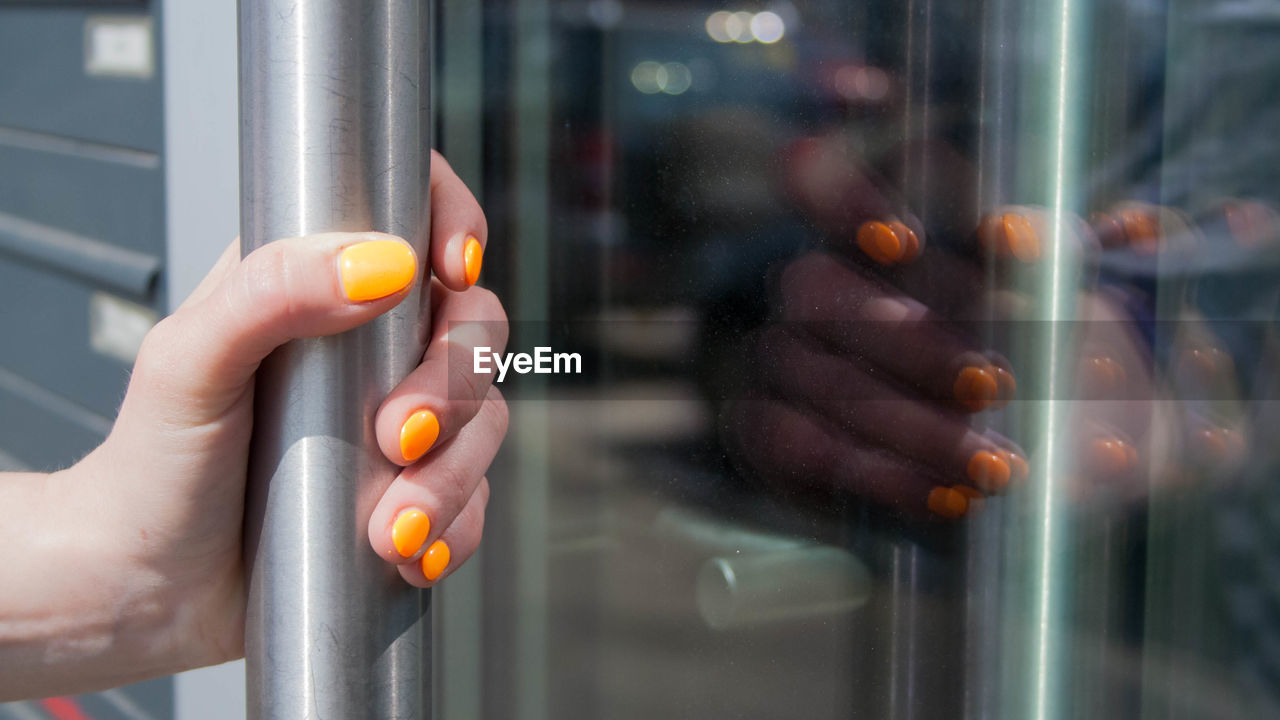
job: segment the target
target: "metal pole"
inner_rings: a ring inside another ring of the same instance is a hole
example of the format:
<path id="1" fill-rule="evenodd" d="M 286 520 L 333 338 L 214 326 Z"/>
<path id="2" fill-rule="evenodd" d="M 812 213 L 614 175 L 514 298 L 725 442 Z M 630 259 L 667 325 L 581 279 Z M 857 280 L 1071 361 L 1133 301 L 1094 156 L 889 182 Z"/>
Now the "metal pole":
<path id="1" fill-rule="evenodd" d="M 372 420 L 380 401 L 420 360 L 427 335 L 427 294 L 415 291 L 398 308 L 363 327 L 336 337 L 293 341 L 272 355 L 259 370 L 245 532 L 249 598 L 246 625 L 248 716 L 251 720 L 427 718 L 430 706 L 430 618 L 428 594 L 411 588 L 370 549 L 365 531 L 372 506 L 396 473 L 374 443 Z M 239 0 L 242 252 L 246 253 L 274 239 L 326 231 L 384 231 L 404 237 L 426 259 L 429 228 L 429 4 L 422 0 Z"/>

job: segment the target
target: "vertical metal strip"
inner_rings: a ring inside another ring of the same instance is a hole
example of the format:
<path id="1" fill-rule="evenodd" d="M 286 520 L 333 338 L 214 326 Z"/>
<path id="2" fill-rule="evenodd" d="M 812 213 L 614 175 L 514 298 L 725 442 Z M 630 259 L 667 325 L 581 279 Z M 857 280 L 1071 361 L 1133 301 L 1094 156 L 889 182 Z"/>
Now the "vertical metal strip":
<path id="1" fill-rule="evenodd" d="M 248 718 L 273 720 L 425 718 L 429 715 L 430 631 L 428 595 L 405 584 L 394 568 L 372 554 L 366 535 L 369 512 L 397 470 L 377 451 L 372 420 L 380 401 L 420 360 L 427 336 L 427 294 L 415 290 L 400 306 L 359 329 L 336 336 L 295 341 L 276 351 L 259 370 L 246 521 L 246 560 L 249 570 L 249 600 L 246 630 Z M 428 256 L 430 7 L 420 0 L 241 0 L 239 5 L 242 252 L 247 253 L 275 239 L 327 231 L 384 231 L 406 238 L 424 259 Z"/>

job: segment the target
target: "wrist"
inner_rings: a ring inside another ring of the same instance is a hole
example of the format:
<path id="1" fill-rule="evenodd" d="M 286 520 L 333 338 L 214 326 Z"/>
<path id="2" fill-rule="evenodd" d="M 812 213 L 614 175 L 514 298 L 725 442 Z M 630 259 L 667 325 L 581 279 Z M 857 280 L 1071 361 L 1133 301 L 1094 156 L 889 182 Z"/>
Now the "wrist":
<path id="1" fill-rule="evenodd" d="M 129 527 L 105 498 L 110 492 L 90 457 L 70 469 L 50 474 L 5 475 L 0 492 L 0 589 L 0 686 L 0 699 L 74 693 L 115 686 L 175 671 L 184 664 L 183 648 L 174 640 L 185 603 L 157 572 L 138 562 L 124 534 Z"/>

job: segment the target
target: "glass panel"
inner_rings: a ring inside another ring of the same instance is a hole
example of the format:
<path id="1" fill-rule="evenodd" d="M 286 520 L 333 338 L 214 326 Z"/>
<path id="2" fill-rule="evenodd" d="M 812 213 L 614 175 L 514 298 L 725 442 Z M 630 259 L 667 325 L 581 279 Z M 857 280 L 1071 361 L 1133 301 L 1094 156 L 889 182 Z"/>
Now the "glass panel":
<path id="1" fill-rule="evenodd" d="M 646 0 L 447 2 L 440 31 L 441 145 L 482 198 L 492 226 L 483 282 L 503 296 L 514 323 L 510 351 L 579 353 L 582 374 L 509 375 L 500 386 L 512 404 L 512 434 L 490 475 L 494 489 L 481 556 L 441 589 L 437 692 L 443 717 L 588 718 L 1272 718 L 1280 700 L 1280 493 L 1274 483 L 1280 161 L 1280 6 L 1267 1 L 977 2 L 809 0 L 732 4 Z"/>

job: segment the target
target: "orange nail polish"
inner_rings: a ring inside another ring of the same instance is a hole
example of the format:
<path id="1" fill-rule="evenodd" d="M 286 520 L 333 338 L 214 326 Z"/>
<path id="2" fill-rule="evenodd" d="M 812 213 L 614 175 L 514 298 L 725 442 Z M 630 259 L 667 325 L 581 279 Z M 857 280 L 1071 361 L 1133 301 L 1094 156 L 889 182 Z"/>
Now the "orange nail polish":
<path id="1" fill-rule="evenodd" d="M 416 277 L 416 258 L 411 248 L 404 243 L 392 240 L 372 240 L 349 246 L 342 251 L 339 259 L 340 277 L 345 295 L 351 302 L 363 302 L 380 299 L 394 294 L 410 286 Z"/>
<path id="2" fill-rule="evenodd" d="M 997 257 L 1007 257 L 1008 253 L 1003 226 L 1003 217 L 994 213 L 983 217 L 980 222 L 977 233 L 979 243 L 987 254 Z"/>
<path id="3" fill-rule="evenodd" d="M 410 415 L 403 424 L 400 436 L 400 449 L 405 460 L 409 462 L 415 461 L 423 456 L 432 446 L 438 437 L 440 430 L 440 426 L 437 418 L 430 410 L 422 409 Z"/>
<path id="4" fill-rule="evenodd" d="M 901 260 L 905 248 L 903 243 L 890 226 L 882 222 L 873 221 L 862 224 L 857 234 L 857 243 L 860 249 L 876 262 L 882 265 L 891 265 Z"/>
<path id="5" fill-rule="evenodd" d="M 429 534 L 430 528 L 430 522 L 428 516 L 423 511 L 413 508 L 401 512 L 397 517 L 392 526 L 392 540 L 397 552 L 403 557 L 411 557 L 419 550 Z"/>
<path id="6" fill-rule="evenodd" d="M 1019 260 L 1025 263 L 1035 262 L 1040 256 L 1040 243 L 1038 235 L 1030 220 L 1025 215 L 1010 213 L 1003 216 L 1003 225 L 1010 253 Z"/>
<path id="7" fill-rule="evenodd" d="M 478 239 L 473 236 L 469 236 L 464 245 L 463 255 L 464 255 L 465 278 L 468 285 L 474 285 L 478 280 L 481 270 L 483 255 L 483 248 Z"/>
<path id="8" fill-rule="evenodd" d="M 1104 476 L 1115 477 L 1125 475 L 1136 467 L 1137 459 L 1137 450 L 1118 437 L 1104 437 L 1095 439 L 1090 445 L 1089 454 L 1089 463 L 1095 471 Z"/>
<path id="9" fill-rule="evenodd" d="M 421 569 L 427 579 L 433 581 L 440 577 L 449 564 L 450 558 L 450 550 L 447 544 L 442 540 L 437 540 L 428 548 L 421 561 Z"/>
<path id="10" fill-rule="evenodd" d="M 898 263 L 905 264 L 912 262 L 918 255 L 920 251 L 920 243 L 916 234 L 906 224 L 896 221 L 892 221 L 886 224 L 898 239 L 902 241 L 903 248 Z"/>
<path id="11" fill-rule="evenodd" d="M 998 397 L 999 389 L 996 378 L 985 368 L 974 366 L 967 366 L 961 369 L 953 386 L 954 395 L 960 404 L 972 412 L 979 412 L 985 409 Z"/>
<path id="12" fill-rule="evenodd" d="M 951 489 L 959 493 L 965 497 L 968 503 L 967 514 L 974 515 L 978 514 L 984 509 L 986 500 L 985 496 L 975 488 L 965 485 L 953 485 Z"/>
<path id="13" fill-rule="evenodd" d="M 1149 213 L 1136 209 L 1129 209 L 1119 212 L 1119 220 L 1125 232 L 1129 245 L 1137 251 L 1149 253 L 1156 251 L 1160 231 L 1157 219 Z"/>
<path id="14" fill-rule="evenodd" d="M 1016 393 L 1017 385 L 1016 380 L 1011 372 L 998 365 L 994 365 L 989 368 L 996 381 L 997 387 L 997 393 L 995 403 L 1000 406 L 1004 406 L 1012 400 Z"/>
<path id="15" fill-rule="evenodd" d="M 1001 449 L 996 452 L 1009 468 L 1011 481 L 1018 482 L 1023 482 L 1027 480 L 1029 476 L 1029 465 L 1025 459 L 1020 455 L 1011 451 Z"/>
<path id="16" fill-rule="evenodd" d="M 936 485 L 930 492 L 927 498 L 927 507 L 929 511 L 944 518 L 953 519 L 963 516 L 968 510 L 969 502 L 965 495 L 951 488 Z"/>
<path id="17" fill-rule="evenodd" d="M 1010 478 L 1010 467 L 997 453 L 988 451 L 979 451 L 970 458 L 966 470 L 969 480 L 977 487 L 988 492 L 1000 492 L 1007 486 Z"/>

